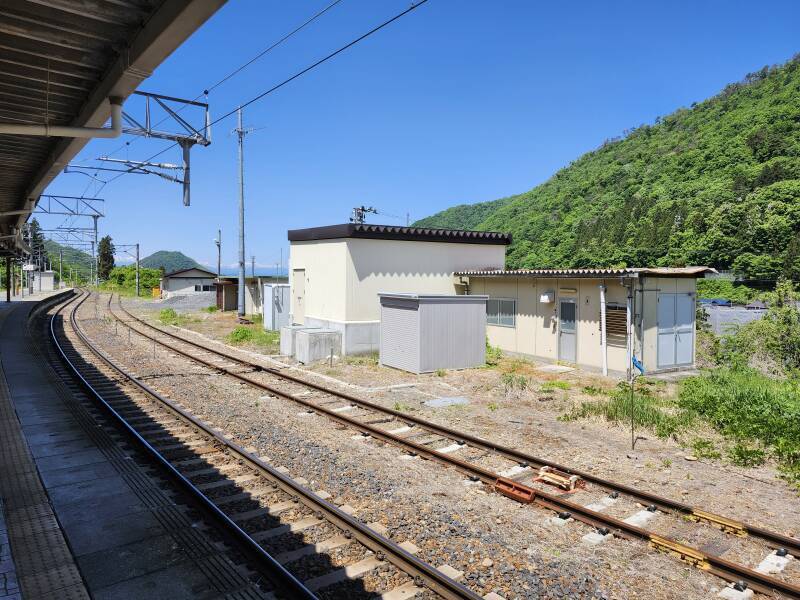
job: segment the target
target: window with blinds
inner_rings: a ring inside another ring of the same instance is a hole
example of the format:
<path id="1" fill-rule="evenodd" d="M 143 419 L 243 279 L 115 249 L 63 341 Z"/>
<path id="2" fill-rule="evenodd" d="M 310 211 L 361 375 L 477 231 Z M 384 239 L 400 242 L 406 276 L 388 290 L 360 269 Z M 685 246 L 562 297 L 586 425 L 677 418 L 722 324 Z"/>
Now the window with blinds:
<path id="1" fill-rule="evenodd" d="M 515 327 L 516 323 L 516 299 L 490 298 L 487 302 L 487 324 L 510 327 Z"/>
<path id="2" fill-rule="evenodd" d="M 625 305 L 608 304 L 606 307 L 606 336 L 608 345 L 619 346 L 626 346 L 627 340 L 627 309 Z M 598 327 L 602 326 L 598 314 Z"/>

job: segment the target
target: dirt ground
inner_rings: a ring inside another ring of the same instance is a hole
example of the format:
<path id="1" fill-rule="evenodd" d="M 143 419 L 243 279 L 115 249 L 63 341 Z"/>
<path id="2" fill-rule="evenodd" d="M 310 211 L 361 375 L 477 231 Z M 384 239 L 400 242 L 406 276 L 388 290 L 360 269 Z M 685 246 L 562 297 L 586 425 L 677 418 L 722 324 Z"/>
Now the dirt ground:
<path id="1" fill-rule="evenodd" d="M 266 348 L 243 349 L 264 360 L 277 361 L 316 381 L 337 386 L 394 409 L 404 411 L 607 478 L 794 537 L 800 534 L 800 498 L 781 478 L 771 463 L 757 468 L 737 467 L 723 460 L 696 459 L 688 446 L 695 435 L 721 443 L 711 431 L 694 431 L 679 440 L 659 438 L 649 431 L 638 431 L 635 449 L 631 449 L 631 429 L 596 418 L 566 421 L 560 418 L 581 402 L 598 399 L 597 390 L 610 391 L 618 381 L 578 370 L 559 373 L 546 372 L 547 365 L 505 357 L 495 367 L 416 375 L 379 366 L 375 357 L 347 358 L 306 366 L 275 356 Z M 482 518 L 471 520 L 499 535 L 505 551 L 520 558 L 526 569 L 542 568 L 543 563 L 569 556 L 595 577 L 609 598 L 707 598 L 723 583 L 682 565 L 675 559 L 656 555 L 643 544 L 618 541 L 589 549 L 578 543 L 583 533 L 542 525 L 542 515 L 531 521 L 514 503 L 462 486 L 451 474 L 439 476 L 440 492 L 416 484 L 396 493 L 392 501 L 412 502 L 424 497 L 423 514 L 440 511 L 456 501 L 465 520 L 483 510 Z M 321 417 L 302 418 L 291 403 L 272 399 L 265 419 L 276 419 L 295 434 L 315 440 L 326 439 L 325 444 L 344 463 L 366 451 L 377 470 L 394 465 L 409 469 L 408 462 L 398 462 L 397 449 L 351 441 L 347 432 L 333 431 Z M 720 546 L 717 537 L 676 525 L 669 532 L 680 540 L 754 567 L 766 555 L 765 549 L 731 540 Z M 207 339 L 222 341 L 235 323 L 232 314 L 206 313 L 187 323 L 186 328 Z M 436 409 L 424 402 L 441 397 L 464 397 L 468 403 Z M 415 460 L 414 481 L 428 479 L 437 466 Z M 522 390 L 506 386 L 508 373 L 526 378 L 527 388 Z M 781 577 L 800 581 L 800 568 L 795 560 Z M 674 394 L 675 382 L 654 385 L 658 394 Z M 150 304 L 135 311 L 152 318 L 157 307 Z M 345 468 L 350 477 L 358 477 L 361 462 Z M 261 439 L 250 423 L 245 430 L 249 439 Z M 346 485 L 338 480 L 341 494 L 347 495 Z M 508 597 L 539 597 L 523 593 Z M 518 531 L 524 522 L 528 536 Z M 390 486 L 391 476 L 382 475 Z"/>

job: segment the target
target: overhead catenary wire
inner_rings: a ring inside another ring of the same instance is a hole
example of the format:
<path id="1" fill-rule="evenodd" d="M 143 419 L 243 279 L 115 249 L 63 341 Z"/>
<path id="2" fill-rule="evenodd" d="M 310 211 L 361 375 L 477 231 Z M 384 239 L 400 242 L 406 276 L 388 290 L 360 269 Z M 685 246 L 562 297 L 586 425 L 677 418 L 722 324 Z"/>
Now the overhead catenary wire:
<path id="1" fill-rule="evenodd" d="M 216 124 L 233 115 L 239 110 L 255 103 L 309 72 L 383 29 L 428 2 L 428 0 L 420 0 L 397 14 L 332 52 L 277 84 L 239 105 L 211 122 L 208 127 Z M 148 162 L 171 149 L 178 146 L 178 143 L 173 143 L 143 161 Z M 133 170 L 129 169 L 106 181 L 106 185 L 112 182 Z"/>
<path id="2" fill-rule="evenodd" d="M 206 88 L 191 101 L 195 102 L 229 80 L 304 29 L 344 0 L 334 0 L 308 18 L 302 23 L 250 59 L 210 86 Z M 140 138 L 136 138 L 127 142 L 106 155 L 111 156 L 123 149 L 127 148 Z M 169 119 L 171 117 L 166 117 L 158 122 L 152 127 L 157 127 Z M 186 105 L 177 108 L 176 112 L 180 112 Z"/>

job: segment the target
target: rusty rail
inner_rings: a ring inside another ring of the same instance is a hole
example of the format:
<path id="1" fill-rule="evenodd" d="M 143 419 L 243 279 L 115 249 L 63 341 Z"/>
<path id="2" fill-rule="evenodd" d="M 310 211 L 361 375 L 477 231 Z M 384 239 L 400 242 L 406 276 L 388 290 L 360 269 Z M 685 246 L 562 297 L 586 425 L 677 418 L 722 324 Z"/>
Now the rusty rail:
<path id="1" fill-rule="evenodd" d="M 683 560 L 730 582 L 744 581 L 756 591 L 781 597 L 800 598 L 800 587 L 681 543 L 562 498 L 503 477 L 492 471 L 387 432 L 269 385 L 203 359 L 133 327 L 111 310 L 111 296 L 108 309 L 114 317 L 144 337 L 159 344 L 184 357 L 276 396 L 293 401 L 363 433 L 408 450 L 413 454 L 454 467 L 474 480 L 490 485 L 498 492 L 523 503 L 533 503 L 600 529 L 607 529 L 618 537 L 645 540 L 655 548 L 678 556 Z M 360 406 L 395 417 L 400 421 L 416 425 L 459 442 L 494 452 L 523 464 L 550 467 L 581 478 L 608 489 L 618 491 L 667 511 L 674 511 L 718 526 L 724 531 L 736 530 L 760 539 L 772 547 L 790 549 L 794 555 L 800 554 L 800 540 L 713 514 L 694 507 L 527 454 L 466 433 L 450 429 L 417 417 L 386 408 L 353 395 L 328 388 L 198 343 L 149 324 L 124 308 L 119 298 L 119 307 L 132 321 L 180 342 L 249 367 L 348 401 Z"/>

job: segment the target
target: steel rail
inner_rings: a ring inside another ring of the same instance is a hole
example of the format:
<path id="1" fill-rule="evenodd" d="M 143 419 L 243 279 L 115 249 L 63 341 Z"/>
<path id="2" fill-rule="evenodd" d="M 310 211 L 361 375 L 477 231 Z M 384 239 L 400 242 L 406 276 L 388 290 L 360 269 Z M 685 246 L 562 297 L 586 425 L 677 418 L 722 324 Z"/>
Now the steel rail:
<path id="1" fill-rule="evenodd" d="M 99 358 L 121 376 L 183 420 L 210 437 L 218 444 L 249 464 L 251 468 L 271 479 L 286 492 L 313 510 L 324 513 L 327 520 L 399 569 L 412 577 L 418 586 L 424 586 L 447 600 L 481 600 L 480 596 L 465 586 L 451 579 L 429 564 L 421 560 L 390 540 L 382 536 L 336 506 L 324 500 L 234 442 L 214 431 L 205 424 L 118 366 L 84 334 L 77 323 L 75 313 L 80 304 L 73 309 L 70 318 L 73 328 L 84 344 Z M 129 425 L 101 396 L 92 390 L 94 394 L 130 432 L 160 458 L 160 462 L 165 465 L 189 486 L 195 487 Z M 290 576 L 295 578 L 211 501 L 206 498 L 200 490 L 196 490 L 211 506 L 213 510 L 239 532 Z M 298 581 L 301 588 L 299 598 L 317 598 Z M 63 350 L 59 347 L 60 354 L 67 360 Z M 89 294 L 81 299 L 81 303 L 88 299 Z M 82 382 L 87 381 L 75 371 Z M 53 324 L 51 319 L 51 334 Z"/>
<path id="2" fill-rule="evenodd" d="M 683 560 L 732 583 L 745 582 L 754 590 L 767 594 L 800 599 L 800 586 L 767 575 L 712 554 L 681 543 L 676 540 L 636 526 L 552 494 L 518 484 L 528 493 L 530 502 L 576 519 L 599 529 L 607 529 L 617 537 L 646 540 L 657 549 L 679 556 Z M 335 420 L 376 438 L 398 446 L 412 449 L 413 453 L 453 467 L 487 484 L 496 486 L 503 478 L 495 472 L 429 448 L 341 414 L 289 393 L 198 357 L 134 328 L 111 311 L 111 297 L 109 297 L 109 312 L 117 319 L 141 335 L 193 361 L 275 395 L 306 406 L 312 411 L 322 413 Z M 135 321 L 161 333 L 202 350 L 278 376 L 379 411 L 396 415 L 399 420 L 415 422 L 428 429 L 449 430 L 409 416 L 325 387 L 310 383 L 274 370 L 207 347 L 148 324 L 122 307 L 120 298 L 120 308 Z M 493 449 L 494 444 L 453 430 L 450 437 L 467 442 L 474 438 Z M 533 463 L 536 459 L 510 449 L 496 446 Z M 797 547 L 797 540 L 786 537 L 789 547 Z M 617 485 L 595 477 L 607 487 Z M 694 515 L 700 509 L 692 509 Z M 641 494 L 635 490 L 634 496 Z"/>
<path id="3" fill-rule="evenodd" d="M 88 381 L 69 357 L 58 339 L 55 328 L 55 318 L 65 308 L 79 299 L 78 303 L 71 310 L 69 319 L 76 334 L 91 352 L 122 374 L 120 370 L 112 363 L 88 340 L 76 324 L 75 311 L 90 297 L 91 293 L 85 293 L 81 296 L 74 296 L 56 310 L 50 319 L 49 326 L 51 339 L 63 361 L 77 379 L 83 389 L 88 392 L 141 447 L 208 511 L 221 523 L 232 532 L 239 542 L 243 544 L 251 553 L 259 559 L 262 565 L 271 576 L 274 584 L 297 597 L 312 600 L 319 598 L 311 592 L 222 511 L 204 494 L 181 473 L 137 431 L 119 413 Z"/>
<path id="4" fill-rule="evenodd" d="M 119 307 L 128 317 L 152 330 L 199 349 L 217 355 L 246 366 L 342 399 L 368 409 L 392 416 L 408 425 L 412 424 L 462 443 L 501 455 L 522 465 L 547 466 L 578 477 L 607 489 L 620 492 L 661 509 L 666 512 L 673 511 L 719 526 L 746 534 L 763 541 L 773 548 L 785 548 L 800 557 L 800 540 L 763 528 L 706 511 L 694 506 L 602 478 L 596 475 L 545 459 L 463 432 L 439 425 L 428 420 L 403 413 L 350 394 L 329 388 L 250 361 L 224 351 L 206 346 L 155 326 L 134 315 L 122 306 L 121 297 L 117 296 Z M 239 376 L 174 347 L 169 347 L 184 356 L 234 376 Z M 307 406 L 313 405 L 293 396 L 291 399 Z M 359 423 L 353 419 L 346 417 L 339 422 Z M 344 415 L 332 414 L 327 410 L 328 415 L 338 419 Z M 115 318 L 121 320 L 114 312 L 110 311 Z M 252 383 L 248 377 L 242 379 Z M 318 411 L 317 404 L 312 406 Z"/>

